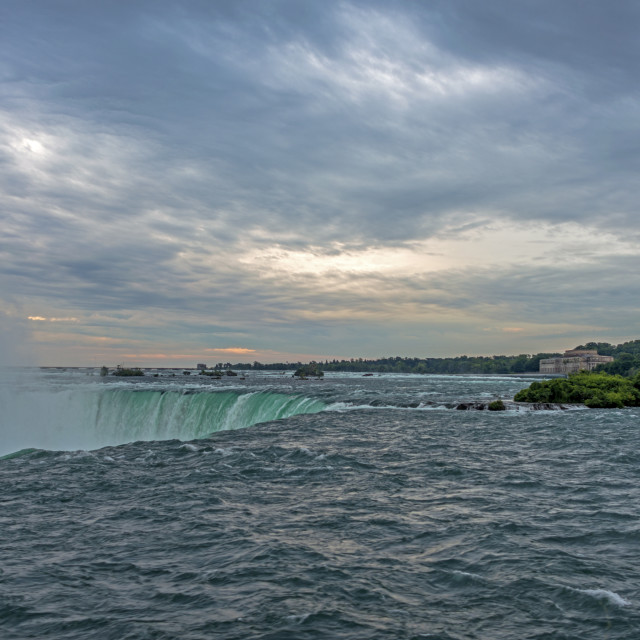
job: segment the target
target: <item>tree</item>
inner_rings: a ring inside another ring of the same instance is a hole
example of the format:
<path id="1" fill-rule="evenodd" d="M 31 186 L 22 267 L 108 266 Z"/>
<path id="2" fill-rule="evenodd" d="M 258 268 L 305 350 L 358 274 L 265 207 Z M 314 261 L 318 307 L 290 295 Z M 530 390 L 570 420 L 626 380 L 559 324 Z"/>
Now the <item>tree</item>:
<path id="1" fill-rule="evenodd" d="M 301 366 L 295 371 L 294 376 L 303 379 L 310 377 L 317 377 L 319 378 L 324 376 L 324 373 L 318 364 L 314 361 L 306 365 Z"/>

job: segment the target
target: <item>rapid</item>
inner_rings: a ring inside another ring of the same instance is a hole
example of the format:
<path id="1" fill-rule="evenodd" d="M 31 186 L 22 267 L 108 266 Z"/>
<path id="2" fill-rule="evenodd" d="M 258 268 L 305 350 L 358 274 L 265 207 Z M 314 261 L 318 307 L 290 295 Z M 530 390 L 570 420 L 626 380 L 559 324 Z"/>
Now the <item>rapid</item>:
<path id="1" fill-rule="evenodd" d="M 637 409 L 566 411 L 456 411 L 450 404 L 512 397 L 531 380 L 513 377 L 328 374 L 324 380 L 297 381 L 289 375 L 249 375 L 220 381 L 162 374 L 134 381 L 101 378 L 92 370 L 46 371 L 5 372 L 0 391 L 0 480 L 0 635 L 4 638 L 223 638 L 228 639 L 397 638 L 587 638 L 628 639 L 640 637 L 640 488 L 640 441 Z"/>

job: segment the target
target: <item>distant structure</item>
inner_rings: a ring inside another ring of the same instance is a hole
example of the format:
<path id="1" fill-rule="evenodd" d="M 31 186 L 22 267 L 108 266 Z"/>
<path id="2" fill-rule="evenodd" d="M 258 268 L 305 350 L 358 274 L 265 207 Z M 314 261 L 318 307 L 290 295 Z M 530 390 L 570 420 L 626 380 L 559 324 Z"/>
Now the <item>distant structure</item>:
<path id="1" fill-rule="evenodd" d="M 205 370 L 207 369 L 207 365 L 202 363 L 198 363 L 196 366 L 196 369 L 199 370 Z"/>
<path id="2" fill-rule="evenodd" d="M 597 350 L 567 350 L 562 357 L 549 358 L 540 360 L 539 367 L 539 372 L 549 374 L 565 374 L 575 372 L 582 370 L 590 371 L 596 368 L 597 365 L 611 362 L 615 359 L 611 356 L 598 355 Z"/>

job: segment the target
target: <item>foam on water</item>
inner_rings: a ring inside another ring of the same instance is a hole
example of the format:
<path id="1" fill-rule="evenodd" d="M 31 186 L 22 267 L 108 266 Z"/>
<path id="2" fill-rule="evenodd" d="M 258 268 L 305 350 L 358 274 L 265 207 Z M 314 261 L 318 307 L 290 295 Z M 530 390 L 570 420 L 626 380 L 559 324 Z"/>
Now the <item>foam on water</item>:
<path id="1" fill-rule="evenodd" d="M 631 602 L 614 592 L 604 589 L 574 589 L 577 591 L 593 597 L 600 600 L 606 600 L 611 604 L 616 606 L 623 607 L 630 606 Z"/>

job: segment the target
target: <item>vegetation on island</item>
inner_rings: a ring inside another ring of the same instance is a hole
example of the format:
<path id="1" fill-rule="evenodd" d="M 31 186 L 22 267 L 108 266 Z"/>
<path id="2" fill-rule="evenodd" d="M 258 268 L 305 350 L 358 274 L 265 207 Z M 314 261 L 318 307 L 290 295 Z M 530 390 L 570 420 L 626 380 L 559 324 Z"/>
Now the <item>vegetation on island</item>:
<path id="1" fill-rule="evenodd" d="M 214 370 L 212 371 L 201 369 L 199 375 L 203 376 L 214 377 L 218 379 L 222 378 L 222 372 L 219 370 Z"/>
<path id="2" fill-rule="evenodd" d="M 529 387 L 518 392 L 513 399 L 517 402 L 536 403 L 577 403 L 584 404 L 590 408 L 622 408 L 628 406 L 640 406 L 640 373 L 631 378 L 600 372 L 590 372 L 583 371 L 569 374 L 568 378 L 559 378 L 532 383 Z"/>
<path id="3" fill-rule="evenodd" d="M 324 376 L 324 372 L 316 362 L 312 362 L 302 366 L 297 369 L 294 374 L 295 377 L 299 377 L 301 379 L 305 379 L 311 377 L 315 377 L 319 378 Z"/>
<path id="4" fill-rule="evenodd" d="M 139 368 L 125 368 L 118 366 L 112 375 L 117 376 L 123 377 L 140 376 L 144 376 L 144 372 Z"/>

